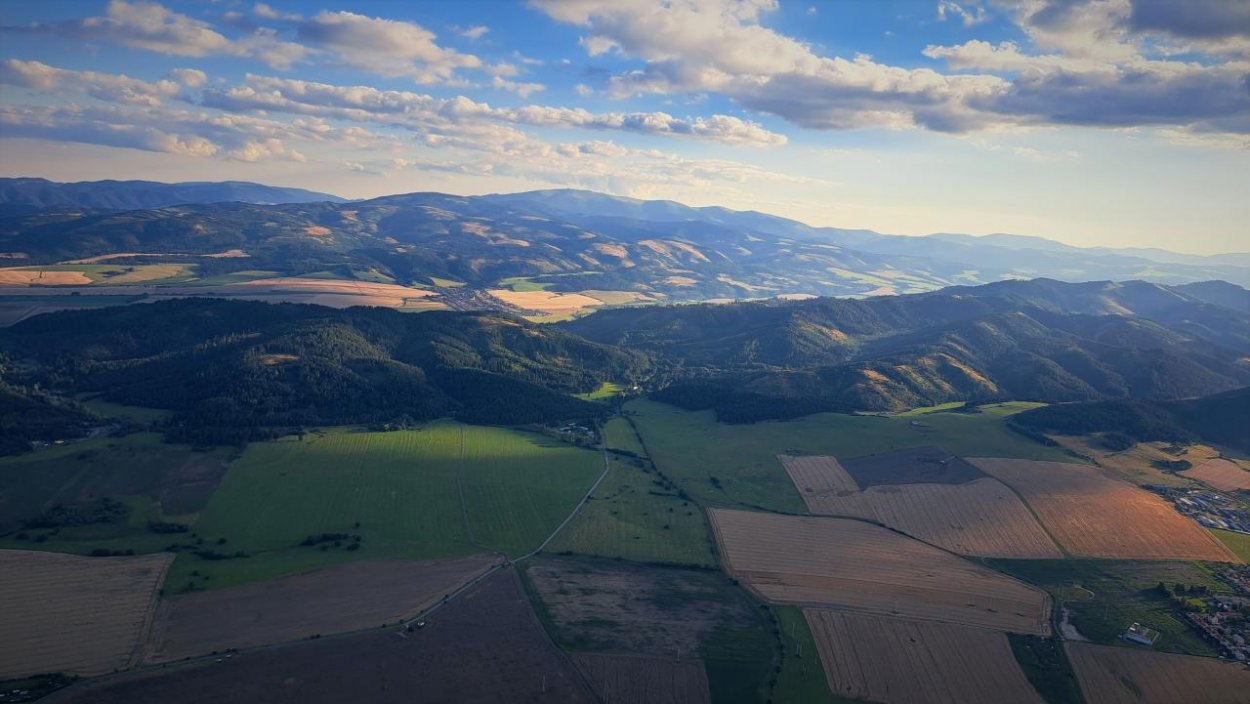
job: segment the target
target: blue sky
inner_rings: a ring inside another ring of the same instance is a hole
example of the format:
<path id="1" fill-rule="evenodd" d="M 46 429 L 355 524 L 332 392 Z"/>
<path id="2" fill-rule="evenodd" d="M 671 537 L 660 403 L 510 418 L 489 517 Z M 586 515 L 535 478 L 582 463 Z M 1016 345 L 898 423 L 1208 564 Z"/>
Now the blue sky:
<path id="1" fill-rule="evenodd" d="M 1233 0 L 945 0 L 798 2 L 767 0 L 536 0 L 529 2 L 172 2 L 45 1 L 0 4 L 0 173 L 68 180 L 143 178 L 161 181 L 243 179 L 362 197 L 419 190 L 474 193 L 565 187 L 773 212 L 813 223 L 905 234 L 945 232 L 1040 234 L 1078 245 L 1153 246 L 1203 253 L 1250 250 L 1250 3 Z"/>

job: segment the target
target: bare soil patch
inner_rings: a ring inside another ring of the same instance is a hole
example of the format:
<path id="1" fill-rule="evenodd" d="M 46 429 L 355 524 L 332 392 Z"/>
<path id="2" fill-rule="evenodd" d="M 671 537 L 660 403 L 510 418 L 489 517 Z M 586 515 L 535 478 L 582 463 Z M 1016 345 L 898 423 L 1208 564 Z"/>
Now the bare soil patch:
<path id="1" fill-rule="evenodd" d="M 597 695 L 607 704 L 703 704 L 711 701 L 707 676 L 702 662 L 698 660 L 674 661 L 670 659 L 598 654 L 575 654 L 570 657 L 585 677 Z"/>
<path id="2" fill-rule="evenodd" d="M 163 618 L 155 631 L 153 652 L 146 658 L 152 662 L 170 661 L 231 648 L 242 648 L 373 627 L 411 617 L 498 562 L 497 556 L 483 554 L 464 558 L 430 561 L 388 560 L 358 562 L 231 588 L 174 596 L 162 605 Z"/>
<path id="3" fill-rule="evenodd" d="M 0 680 L 51 672 L 84 675 L 94 675 L 132 666 L 152 624 L 158 589 L 173 555 L 161 554 L 138 557 L 94 558 L 32 551 L 0 550 L 0 667 Z"/>
<path id="4" fill-rule="evenodd" d="M 1223 704 L 1250 701 L 1250 671 L 1244 665 L 1215 659 L 1085 643 L 1067 643 L 1066 648 L 1086 701 L 1108 704 Z"/>
<path id="5" fill-rule="evenodd" d="M 231 657 L 153 671 L 123 675 L 96 683 L 72 686 L 47 701 L 99 704 L 134 704 L 138 702 L 178 702 L 182 704 L 341 704 L 345 702 L 368 702 L 372 704 L 409 704 L 413 702 L 464 702 L 470 704 L 533 702 L 577 704 L 595 702 L 594 695 L 567 657 L 555 648 L 536 621 L 514 571 L 508 568 L 495 574 L 427 619 L 425 627 L 407 633 L 390 628 L 239 653 Z"/>
<path id="6" fill-rule="evenodd" d="M 958 456 L 938 447 L 919 447 L 850 459 L 841 460 L 841 464 L 858 485 L 863 488 L 879 485 L 926 483 L 960 484 L 985 477 L 985 473 Z"/>
<path id="7" fill-rule="evenodd" d="M 803 517 L 710 508 L 709 514 L 728 571 L 770 601 L 811 606 L 836 606 L 864 612 L 946 622 L 1039 635 L 1049 634 L 1050 601 L 1044 591 L 883 527 L 851 519 Z"/>
<path id="8" fill-rule="evenodd" d="M 818 609 L 805 609 L 804 613 L 817 646 L 830 689 L 836 696 L 892 704 L 998 704 L 1002 702 L 1042 704 L 1042 699 L 1033 688 L 1015 659 L 1006 634 L 980 629 Z"/>
<path id="9" fill-rule="evenodd" d="M 1094 466 L 1027 460 L 978 458 L 970 461 L 1019 492 L 1048 530 L 1067 551 L 1078 556 L 1118 559 L 1201 560 L 1241 562 L 1230 550 L 1193 521 L 1179 514 L 1163 498 L 1106 475 Z"/>
<path id="10" fill-rule="evenodd" d="M 1210 460 L 1191 469 L 1179 473 L 1184 476 L 1204 482 L 1218 489 L 1226 491 L 1243 490 L 1250 490 L 1250 472 L 1229 460 L 1220 458 Z"/>

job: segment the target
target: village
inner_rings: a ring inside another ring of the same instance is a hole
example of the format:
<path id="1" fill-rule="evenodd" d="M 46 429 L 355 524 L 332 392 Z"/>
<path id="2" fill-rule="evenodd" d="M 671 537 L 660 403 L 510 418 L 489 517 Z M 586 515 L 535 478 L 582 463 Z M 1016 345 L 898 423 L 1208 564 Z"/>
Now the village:
<path id="1" fill-rule="evenodd" d="M 1244 502 L 1227 493 L 1207 488 L 1179 488 L 1148 484 L 1145 488 L 1161 495 L 1171 501 L 1179 512 L 1192 518 L 1205 527 L 1250 534 L 1250 512 Z"/>

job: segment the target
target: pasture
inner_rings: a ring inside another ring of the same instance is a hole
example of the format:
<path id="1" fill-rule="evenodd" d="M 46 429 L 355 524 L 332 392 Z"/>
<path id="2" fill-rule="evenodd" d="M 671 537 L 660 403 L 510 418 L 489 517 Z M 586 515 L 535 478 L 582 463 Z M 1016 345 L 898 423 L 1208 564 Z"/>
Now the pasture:
<path id="1" fill-rule="evenodd" d="M 1235 554 L 1244 561 L 1250 561 L 1250 535 L 1218 529 L 1210 529 L 1211 534 L 1215 536 L 1222 543 Z"/>
<path id="2" fill-rule="evenodd" d="M 1243 491 L 1250 490 L 1250 472 L 1231 460 L 1220 458 L 1213 458 L 1186 471 L 1178 472 L 1183 476 L 1203 482 L 1211 486 L 1224 491 Z"/>
<path id="3" fill-rule="evenodd" d="M 831 692 L 839 696 L 888 704 L 996 704 L 1003 702 L 1042 704 L 1043 700 L 1033 688 L 1012 653 L 1007 634 L 981 629 L 819 609 L 803 610 L 816 643 Z"/>
<path id="4" fill-rule="evenodd" d="M 703 506 L 757 508 L 795 514 L 806 513 L 804 501 L 776 457 L 781 454 L 855 457 L 909 448 L 939 445 L 960 456 L 996 456 L 1059 461 L 1070 458 L 1061 448 L 1045 446 L 1010 430 L 1004 421 L 1007 416 L 1032 407 L 1028 404 L 1001 404 L 983 407 L 976 413 L 941 411 L 905 416 L 852 415 L 821 413 L 789 421 L 771 421 L 739 426 L 716 422 L 713 411 L 693 412 L 639 398 L 624 405 L 637 426 L 652 460 L 660 470 Z"/>
<path id="5" fill-rule="evenodd" d="M 823 604 L 871 613 L 937 621 L 1039 635 L 1049 634 L 1050 599 L 1042 590 L 887 529 L 858 520 L 791 516 L 710 508 L 709 513 L 727 571 L 771 602 L 806 605 Z"/>
<path id="6" fill-rule="evenodd" d="M 171 571 L 170 589 L 219 588 L 350 561 L 384 558 L 437 559 L 497 550 L 513 558 L 535 548 L 566 516 L 602 470 L 602 455 L 533 434 L 507 429 L 438 422 L 413 430 L 380 433 L 335 429 L 251 445 L 233 465 L 194 527 L 196 534 L 227 559 L 205 559 L 183 551 Z M 305 538 L 326 533 L 361 535 L 358 548 L 299 545 Z M 227 557 L 241 551 L 246 557 Z"/>
<path id="7" fill-rule="evenodd" d="M 80 675 L 96 675 L 134 665 L 152 624 L 159 586 L 171 559 L 169 555 L 117 558 L 90 558 L 43 552 L 0 550 L 0 651 L 0 680 L 53 672 Z"/>
<path id="8" fill-rule="evenodd" d="M 1066 551 L 1074 556 L 1116 559 L 1241 561 L 1195 522 L 1181 515 L 1164 499 L 1118 479 L 1111 478 L 1094 466 L 1010 459 L 971 458 L 972 463 L 1017 491 L 1038 516 L 1045 528 Z"/>
<path id="9" fill-rule="evenodd" d="M 1247 701 L 1250 696 L 1250 671 L 1243 664 L 1208 658 L 1153 652 L 1139 649 L 1110 647 L 1086 643 L 1068 642 L 1067 651 L 1087 701 L 1102 704 L 1224 704 Z"/>
<path id="10" fill-rule="evenodd" d="M 163 600 L 147 662 L 175 661 L 190 656 L 375 627 L 412 617 L 500 561 L 497 556 L 484 554 L 436 561 L 378 560 L 359 562 L 223 589 L 179 595 Z"/>
<path id="11" fill-rule="evenodd" d="M 681 497 L 651 470 L 645 460 L 635 460 L 612 455 L 610 472 L 578 514 L 547 548 L 548 552 L 558 553 L 567 552 L 637 561 L 714 567 L 716 561 L 712 551 L 710 536 L 702 510 Z"/>

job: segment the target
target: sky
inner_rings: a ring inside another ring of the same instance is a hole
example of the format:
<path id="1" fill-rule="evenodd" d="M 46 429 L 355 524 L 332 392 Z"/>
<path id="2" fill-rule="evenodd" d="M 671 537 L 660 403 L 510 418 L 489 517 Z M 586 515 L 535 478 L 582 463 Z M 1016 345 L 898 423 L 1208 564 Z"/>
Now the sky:
<path id="1" fill-rule="evenodd" d="M 804 0 L 564 0 L 424 2 L 196 2 L 0 0 L 0 175 L 54 179 L 246 180 L 319 190 L 354 198 L 418 191 L 476 194 L 571 186 L 639 198 L 765 211 L 820 225 L 902 234 L 1006 232 L 1044 236 L 1081 246 L 1150 246 L 1200 254 L 1250 250 L 1250 3 L 1243 0 Z"/>

